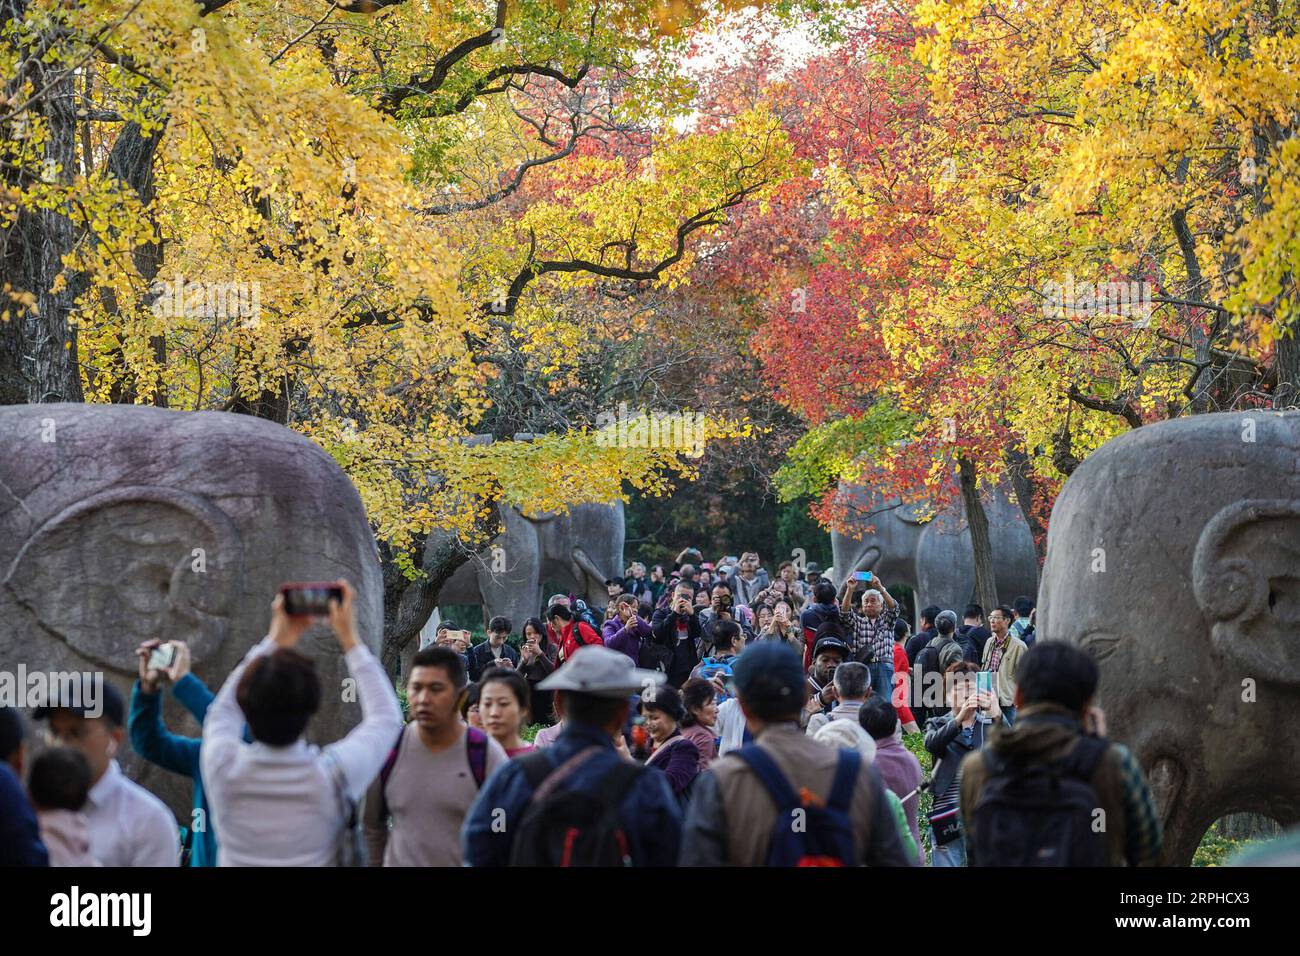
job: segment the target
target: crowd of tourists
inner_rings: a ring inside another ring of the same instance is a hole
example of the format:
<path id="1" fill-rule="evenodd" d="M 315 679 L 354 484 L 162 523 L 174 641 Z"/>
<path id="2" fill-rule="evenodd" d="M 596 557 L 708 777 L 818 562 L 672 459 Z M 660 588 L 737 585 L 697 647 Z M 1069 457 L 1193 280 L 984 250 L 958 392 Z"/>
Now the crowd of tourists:
<path id="1" fill-rule="evenodd" d="M 709 561 L 686 548 L 670 568 L 636 563 L 606 583 L 605 606 L 558 593 L 525 622 L 494 617 L 479 643 L 448 620 L 408 661 L 397 687 L 357 631 L 353 590 L 345 581 L 323 617 L 289 613 L 281 595 L 272 604 L 269 629 L 214 693 L 192 672 L 187 645 L 176 639 L 167 666 L 153 666 L 159 641 L 141 643 L 129 703 L 108 683 L 96 711 L 56 699 L 28 714 L 0 707 L 0 865 L 133 866 L 491 865 L 780 866 L 1145 865 L 1158 860 L 1162 833 L 1150 792 L 1130 751 L 1105 739 L 1104 717 L 1095 704 L 1100 673 L 1089 654 L 1037 632 L 1031 598 L 1000 607 L 923 608 L 916 631 L 878 573 L 849 568 L 838 588 L 815 566 L 783 562 L 771 576 L 754 552 Z M 314 625 L 333 632 L 362 716 L 343 738 L 317 747 L 305 735 L 328 689 L 300 641 Z M 181 828 L 166 803 L 124 774 L 117 758 L 128 745 L 145 761 L 190 780 L 193 813 Z M 194 717 L 202 735 L 188 737 L 166 727 L 162 702 L 167 692 Z M 45 747 L 26 747 L 32 721 L 44 728 Z"/>

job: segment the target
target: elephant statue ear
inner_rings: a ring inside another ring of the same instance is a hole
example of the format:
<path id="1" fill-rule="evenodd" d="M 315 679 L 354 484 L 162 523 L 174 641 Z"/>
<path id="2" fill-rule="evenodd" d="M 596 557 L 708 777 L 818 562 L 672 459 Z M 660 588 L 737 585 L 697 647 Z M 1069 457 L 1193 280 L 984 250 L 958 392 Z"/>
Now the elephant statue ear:
<path id="1" fill-rule="evenodd" d="M 31 614 L 44 632 L 61 639 L 86 658 L 110 669 L 133 669 L 133 651 L 141 640 L 179 638 L 188 642 L 196 663 L 214 654 L 226 636 L 235 603 L 242 592 L 244 559 L 240 534 L 225 513 L 201 497 L 171 488 L 150 486 L 119 487 L 79 501 L 44 522 L 23 545 L 6 571 L 3 585 L 10 599 Z"/>
<path id="2" fill-rule="evenodd" d="M 1300 501 L 1251 499 L 1237 502 L 1221 510 L 1207 523 L 1199 538 L 1193 557 L 1193 583 L 1196 600 L 1211 624 L 1211 640 L 1217 651 L 1244 671 L 1243 676 L 1293 686 L 1300 684 L 1300 654 L 1296 654 L 1295 637 L 1300 630 Z"/>

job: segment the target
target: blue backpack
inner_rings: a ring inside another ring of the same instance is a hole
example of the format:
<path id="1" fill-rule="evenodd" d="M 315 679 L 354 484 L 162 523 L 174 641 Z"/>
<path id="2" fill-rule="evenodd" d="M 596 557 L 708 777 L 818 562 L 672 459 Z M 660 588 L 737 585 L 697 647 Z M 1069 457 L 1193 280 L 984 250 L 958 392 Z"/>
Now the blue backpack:
<path id="1" fill-rule="evenodd" d="M 751 768 L 767 790 L 779 812 L 772 830 L 766 865 L 773 867 L 844 867 L 857 865 L 857 854 L 850 814 L 850 806 L 861 765 L 860 755 L 854 750 L 841 748 L 830 794 L 825 801 L 805 788 L 796 793 L 771 756 L 756 744 L 749 744 L 734 752 Z"/>

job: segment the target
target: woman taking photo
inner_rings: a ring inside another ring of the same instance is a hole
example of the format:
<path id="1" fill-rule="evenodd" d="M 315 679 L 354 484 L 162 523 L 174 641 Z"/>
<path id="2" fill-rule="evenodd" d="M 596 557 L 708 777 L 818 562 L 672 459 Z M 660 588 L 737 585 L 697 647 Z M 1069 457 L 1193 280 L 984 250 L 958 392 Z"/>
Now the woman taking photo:
<path id="1" fill-rule="evenodd" d="M 529 714 L 529 692 L 526 680 L 512 670 L 504 668 L 493 668 L 485 672 L 479 686 L 479 714 L 485 731 L 502 746 L 508 757 L 512 758 L 532 750 L 533 746 L 523 740 L 519 733 L 527 723 Z"/>
<path id="2" fill-rule="evenodd" d="M 553 720 L 553 692 L 539 690 L 536 686 L 555 670 L 555 647 L 548 641 L 545 625 L 538 617 L 526 619 L 521 630 L 520 658 L 517 670 L 527 680 L 533 719 L 546 724 Z"/>

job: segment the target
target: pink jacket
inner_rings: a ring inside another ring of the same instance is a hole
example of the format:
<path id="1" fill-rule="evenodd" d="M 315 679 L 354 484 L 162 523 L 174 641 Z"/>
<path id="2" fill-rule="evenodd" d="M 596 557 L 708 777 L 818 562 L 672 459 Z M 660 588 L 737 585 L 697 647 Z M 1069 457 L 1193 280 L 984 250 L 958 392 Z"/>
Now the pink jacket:
<path id="1" fill-rule="evenodd" d="M 89 825 L 87 816 L 81 812 L 59 809 L 38 811 L 38 817 L 42 841 L 48 850 L 50 867 L 82 867 L 99 865 L 90 854 Z"/>

